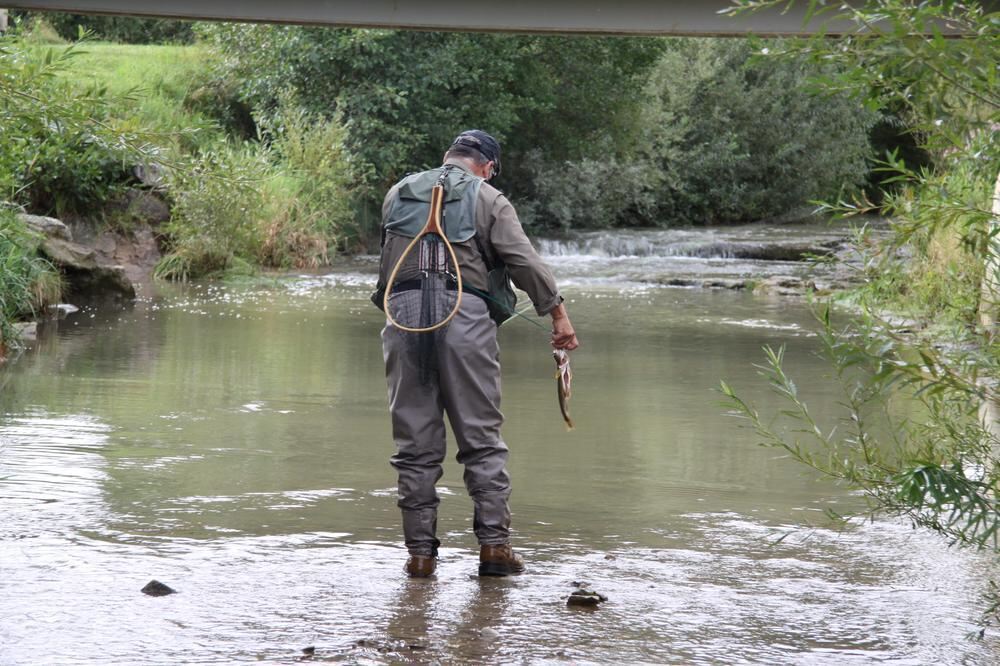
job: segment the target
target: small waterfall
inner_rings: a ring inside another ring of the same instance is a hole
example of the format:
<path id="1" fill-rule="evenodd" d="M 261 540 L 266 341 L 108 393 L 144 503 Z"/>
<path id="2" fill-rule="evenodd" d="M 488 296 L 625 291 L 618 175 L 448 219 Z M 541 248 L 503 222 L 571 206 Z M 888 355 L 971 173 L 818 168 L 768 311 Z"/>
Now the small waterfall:
<path id="1" fill-rule="evenodd" d="M 547 257 L 571 258 L 576 257 L 602 258 L 645 257 L 670 257 L 708 259 L 736 259 L 770 261 L 803 261 L 810 255 L 826 256 L 832 253 L 836 242 L 819 238 L 790 239 L 778 236 L 773 240 L 762 240 L 758 238 L 739 238 L 741 234 L 730 229 L 681 229 L 683 230 L 616 231 L 587 232 L 561 239 L 540 239 L 536 241 L 540 254 Z"/>
<path id="2" fill-rule="evenodd" d="M 540 254 L 547 256 L 569 257 L 580 256 L 610 257 L 655 256 L 660 254 L 658 244 L 649 237 L 630 232 L 599 232 L 580 235 L 576 237 L 564 239 L 539 239 L 537 243 Z"/>

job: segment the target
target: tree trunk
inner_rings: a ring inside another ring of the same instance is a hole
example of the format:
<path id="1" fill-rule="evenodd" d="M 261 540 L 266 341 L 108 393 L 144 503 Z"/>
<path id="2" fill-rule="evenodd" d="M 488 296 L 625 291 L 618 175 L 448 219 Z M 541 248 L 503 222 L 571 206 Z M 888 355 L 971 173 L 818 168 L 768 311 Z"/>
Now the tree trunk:
<path id="1" fill-rule="evenodd" d="M 995 337 L 1000 307 L 1000 173 L 998 173 L 992 203 L 992 218 L 989 223 L 991 236 L 989 240 L 989 253 L 985 261 L 985 270 L 983 276 L 979 309 L 980 320 L 986 343 L 991 343 Z M 995 400 L 986 397 L 980 406 L 979 417 L 981 425 L 1000 442 L 1000 407 Z M 980 378 L 981 384 L 996 382 L 997 378 Z M 993 458 L 998 459 L 1000 451 L 993 450 Z M 994 393 L 989 390 L 987 394 Z"/>
<path id="2" fill-rule="evenodd" d="M 993 218 L 990 222 L 990 228 L 989 253 L 985 260 L 985 268 L 982 284 L 979 311 L 980 323 L 987 341 L 992 341 L 996 333 L 997 322 L 1000 317 L 1000 173 L 998 173 L 993 196 L 992 207 Z"/>

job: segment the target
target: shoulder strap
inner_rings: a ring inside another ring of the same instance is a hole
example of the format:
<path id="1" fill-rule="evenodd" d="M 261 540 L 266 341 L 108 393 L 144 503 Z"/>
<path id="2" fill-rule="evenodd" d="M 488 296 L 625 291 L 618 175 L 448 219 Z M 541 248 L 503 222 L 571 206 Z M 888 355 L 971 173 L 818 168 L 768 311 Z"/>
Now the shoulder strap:
<path id="1" fill-rule="evenodd" d="M 488 272 L 492 272 L 495 267 L 484 247 L 477 232 L 473 237 L 476 243 L 478 250 L 482 257 Z"/>

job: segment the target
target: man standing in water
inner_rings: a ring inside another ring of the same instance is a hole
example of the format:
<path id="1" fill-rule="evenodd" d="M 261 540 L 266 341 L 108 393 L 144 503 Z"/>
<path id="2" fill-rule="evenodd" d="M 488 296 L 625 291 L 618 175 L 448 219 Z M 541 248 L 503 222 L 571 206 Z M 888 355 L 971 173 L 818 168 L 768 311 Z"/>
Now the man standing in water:
<path id="1" fill-rule="evenodd" d="M 409 557 L 404 570 L 412 577 L 428 577 L 435 572 L 439 542 L 436 536 L 438 498 L 435 487 L 443 472 L 442 463 L 446 452 L 444 414 L 448 417 L 458 445 L 457 460 L 465 466 L 464 481 L 474 504 L 474 530 L 480 545 L 479 576 L 504 576 L 524 571 L 523 559 L 510 547 L 510 482 L 506 466 L 509 451 L 500 434 L 500 372 L 497 326 L 490 317 L 487 302 L 469 288 L 486 293 L 488 268 L 505 265 L 514 283 L 528 294 L 538 314 L 552 317 L 552 346 L 557 349 L 574 350 L 579 344 L 553 277 L 528 240 L 509 200 L 487 182 L 500 172 L 500 146 L 492 136 L 478 129 L 461 133 L 446 152 L 442 167 L 408 176 L 388 190 L 383 206 L 383 236 L 379 283 L 380 291 L 417 230 L 404 228 L 401 219 L 426 219 L 430 197 L 414 196 L 413 192 L 428 192 L 445 171 L 449 186 L 446 201 L 466 200 L 469 205 L 453 206 L 460 212 L 456 221 L 449 205 L 447 225 L 476 231 L 470 239 L 453 243 L 467 296 L 462 299 L 459 312 L 444 329 L 430 333 L 409 333 L 388 323 L 381 333 L 396 454 L 390 460 L 398 475 L 398 500 Z M 433 336 L 429 353 L 421 352 L 420 336 Z M 414 297 L 399 285 L 389 299 Z"/>

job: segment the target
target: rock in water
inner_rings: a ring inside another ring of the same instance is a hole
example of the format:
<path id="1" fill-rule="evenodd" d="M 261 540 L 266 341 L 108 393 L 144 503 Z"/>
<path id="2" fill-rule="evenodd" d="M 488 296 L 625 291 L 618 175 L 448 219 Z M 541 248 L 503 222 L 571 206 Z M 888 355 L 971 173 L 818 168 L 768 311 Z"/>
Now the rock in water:
<path id="1" fill-rule="evenodd" d="M 168 586 L 156 580 L 152 580 L 141 589 L 141 592 L 150 596 L 164 596 L 175 593 L 176 591 Z"/>
<path id="2" fill-rule="evenodd" d="M 13 325 L 15 331 L 22 342 L 36 342 L 38 334 L 37 322 L 20 322 Z"/>
<path id="3" fill-rule="evenodd" d="M 52 305 L 48 306 L 48 312 L 54 317 L 58 319 L 64 319 L 69 315 L 78 312 L 79 308 L 71 304 L 63 303 Z"/>
<path id="4" fill-rule="evenodd" d="M 580 606 L 595 607 L 602 602 L 607 601 L 607 597 L 596 592 L 590 589 L 582 588 L 574 591 L 567 600 L 567 606 Z"/>

